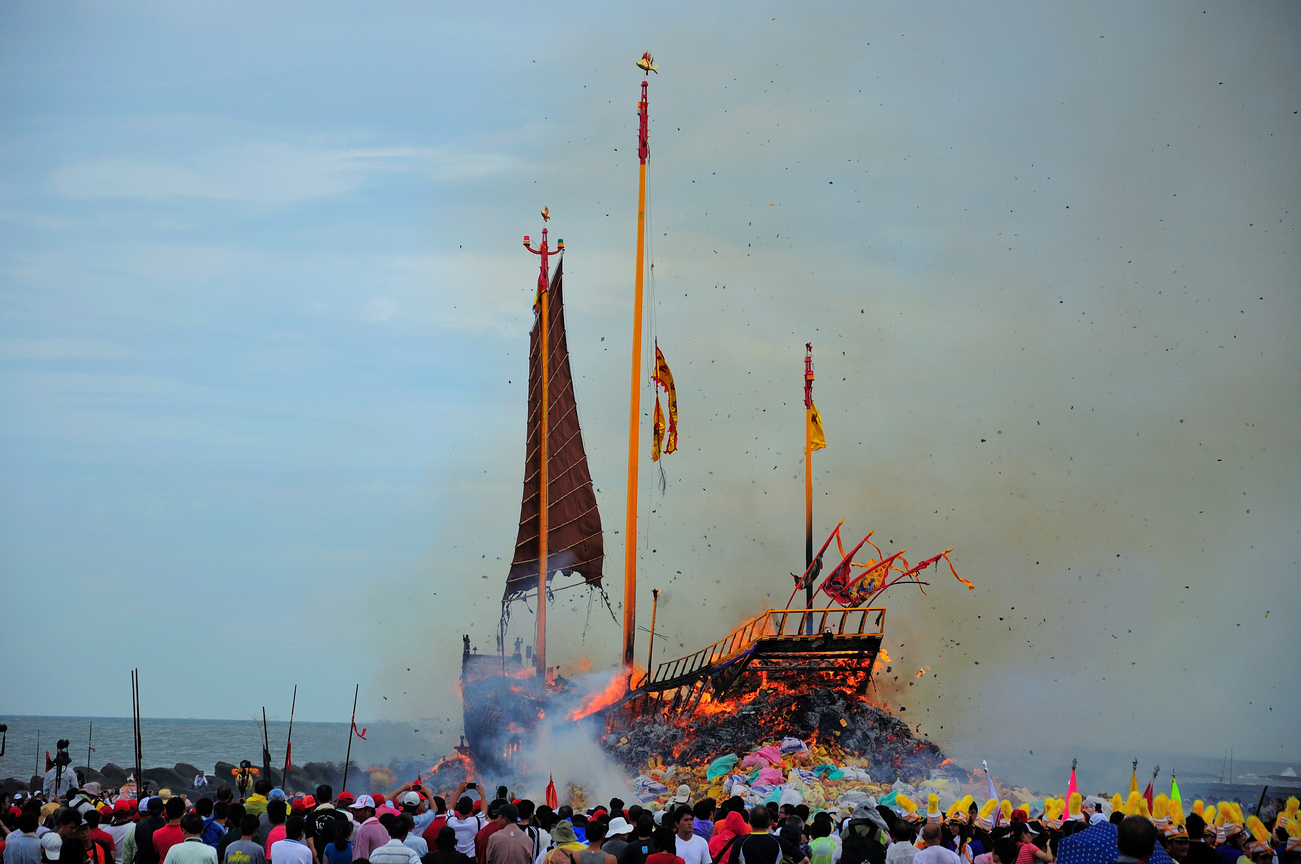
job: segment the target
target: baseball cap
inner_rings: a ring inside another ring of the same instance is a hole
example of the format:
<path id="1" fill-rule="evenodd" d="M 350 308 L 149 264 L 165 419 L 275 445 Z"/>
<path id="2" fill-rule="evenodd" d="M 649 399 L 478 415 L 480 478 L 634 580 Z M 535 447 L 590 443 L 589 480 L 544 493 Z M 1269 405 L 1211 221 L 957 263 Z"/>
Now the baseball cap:
<path id="1" fill-rule="evenodd" d="M 48 860 L 53 861 L 59 860 L 63 840 L 57 831 L 50 831 L 40 837 L 40 842 L 44 855 Z"/>
<path id="2" fill-rule="evenodd" d="M 690 799 L 691 791 L 689 785 L 683 784 L 678 787 L 676 794 L 672 800 L 677 803 L 687 803 Z"/>
<path id="3" fill-rule="evenodd" d="M 341 803 L 350 803 L 354 801 L 354 795 L 343 790 L 337 797 L 337 801 Z"/>
<path id="4" fill-rule="evenodd" d="M 418 806 L 421 800 L 421 796 L 417 792 L 409 791 L 400 797 L 400 803 L 405 806 Z"/>
<path id="5" fill-rule="evenodd" d="M 286 795 L 283 789 L 279 788 L 273 788 L 270 792 L 267 797 L 269 801 L 277 800 L 284 801 L 286 800 Z"/>
<path id="6" fill-rule="evenodd" d="M 376 806 L 384 805 L 386 799 L 382 794 L 376 793 L 373 796 Z"/>
<path id="7" fill-rule="evenodd" d="M 304 806 L 308 808 L 316 807 L 316 803 L 314 796 L 306 795 L 301 799 Z"/>
<path id="8" fill-rule="evenodd" d="M 119 799 L 113 806 L 113 812 L 118 813 L 127 813 L 131 812 L 131 802 L 127 799 Z"/>
<path id="9" fill-rule="evenodd" d="M 364 794 L 359 796 L 354 803 L 350 805 L 350 809 L 361 809 L 368 808 L 375 809 L 376 805 L 373 797 L 369 795 Z"/>

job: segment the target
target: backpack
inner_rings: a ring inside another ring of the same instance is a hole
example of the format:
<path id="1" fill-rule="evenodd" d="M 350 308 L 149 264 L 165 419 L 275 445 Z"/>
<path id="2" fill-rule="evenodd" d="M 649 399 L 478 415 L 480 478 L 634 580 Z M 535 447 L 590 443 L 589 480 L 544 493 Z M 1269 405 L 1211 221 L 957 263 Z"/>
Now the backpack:
<path id="1" fill-rule="evenodd" d="M 318 848 L 323 850 L 325 845 L 335 842 L 336 827 L 342 822 L 348 821 L 348 816 L 341 811 L 330 807 L 316 810 L 307 816 L 311 829 L 310 836 L 313 837 Z"/>
<path id="2" fill-rule="evenodd" d="M 215 847 L 220 839 L 225 835 L 225 827 L 216 823 L 215 815 L 206 818 L 200 838 L 203 843 L 209 846 Z"/>
<path id="3" fill-rule="evenodd" d="M 849 829 L 845 832 L 842 842 L 842 854 L 840 864 L 884 864 L 886 848 L 876 839 L 879 831 L 874 824 L 866 820 L 855 820 L 850 823 Z"/>
<path id="4" fill-rule="evenodd" d="M 811 852 L 810 859 L 810 864 L 832 864 L 835 847 L 834 841 L 827 837 L 813 839 L 810 845 Z"/>

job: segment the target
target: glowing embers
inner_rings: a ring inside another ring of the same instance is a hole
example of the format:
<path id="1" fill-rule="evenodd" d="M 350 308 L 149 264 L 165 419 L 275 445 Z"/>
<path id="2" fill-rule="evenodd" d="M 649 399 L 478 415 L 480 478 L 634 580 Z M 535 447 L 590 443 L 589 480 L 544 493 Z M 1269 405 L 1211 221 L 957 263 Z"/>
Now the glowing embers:
<path id="1" fill-rule="evenodd" d="M 676 764 L 686 766 L 707 764 L 721 754 L 751 752 L 758 742 L 796 738 L 844 756 L 864 760 L 873 769 L 912 774 L 923 773 L 939 765 L 946 758 L 933 743 L 914 736 L 906 723 L 870 702 L 856 687 L 843 681 L 831 684 L 770 679 L 761 674 L 754 676 L 759 685 L 723 699 L 712 693 L 699 694 L 689 708 L 677 713 L 654 710 L 654 698 L 645 707 L 639 694 L 628 706 L 640 709 L 627 725 L 610 726 L 602 742 L 611 755 L 629 767 L 643 766 L 654 757 L 669 758 Z"/>

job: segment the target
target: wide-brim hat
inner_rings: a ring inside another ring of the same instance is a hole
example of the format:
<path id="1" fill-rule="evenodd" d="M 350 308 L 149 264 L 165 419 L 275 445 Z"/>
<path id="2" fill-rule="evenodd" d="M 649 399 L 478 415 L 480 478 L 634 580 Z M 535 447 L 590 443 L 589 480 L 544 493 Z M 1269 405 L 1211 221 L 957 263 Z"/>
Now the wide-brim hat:
<path id="1" fill-rule="evenodd" d="M 567 843 L 575 843 L 580 842 L 574 830 L 572 823 L 568 820 L 563 820 L 554 826 L 550 833 L 552 842 L 557 845 Z"/>

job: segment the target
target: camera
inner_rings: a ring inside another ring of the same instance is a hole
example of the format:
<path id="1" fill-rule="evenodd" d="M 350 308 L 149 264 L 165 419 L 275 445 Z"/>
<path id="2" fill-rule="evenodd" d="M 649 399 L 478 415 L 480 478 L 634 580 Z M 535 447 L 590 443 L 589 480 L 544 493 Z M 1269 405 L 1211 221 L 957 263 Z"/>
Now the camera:
<path id="1" fill-rule="evenodd" d="M 8 728 L 6 724 L 0 723 L 0 733 L 7 733 Z"/>
<path id="2" fill-rule="evenodd" d="M 57 751 L 53 761 L 57 766 L 64 767 L 69 765 L 72 761 L 67 749 L 71 742 L 67 739 L 61 739 L 56 742 Z"/>

